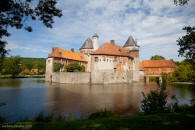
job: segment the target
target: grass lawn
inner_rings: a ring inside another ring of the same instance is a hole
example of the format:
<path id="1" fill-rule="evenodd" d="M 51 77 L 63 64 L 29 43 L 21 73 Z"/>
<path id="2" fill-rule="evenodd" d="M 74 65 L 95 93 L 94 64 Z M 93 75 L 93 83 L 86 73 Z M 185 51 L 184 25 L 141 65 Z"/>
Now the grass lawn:
<path id="1" fill-rule="evenodd" d="M 146 115 L 138 114 L 134 116 L 120 117 L 116 116 L 116 117 L 101 118 L 91 119 L 87 119 L 67 121 L 62 121 L 64 120 L 58 121 L 42 122 L 38 122 L 32 121 L 33 122 L 26 121 L 28 122 L 23 122 L 11 123 L 13 126 L 15 124 L 20 125 L 18 124 L 32 125 L 32 127 L 26 128 L 20 128 L 23 129 L 44 130 L 59 130 L 57 129 L 64 130 L 186 130 L 184 129 L 190 130 L 194 130 L 195 128 L 195 114 L 191 112 L 187 112 L 183 113 L 168 113 L 160 114 Z"/>

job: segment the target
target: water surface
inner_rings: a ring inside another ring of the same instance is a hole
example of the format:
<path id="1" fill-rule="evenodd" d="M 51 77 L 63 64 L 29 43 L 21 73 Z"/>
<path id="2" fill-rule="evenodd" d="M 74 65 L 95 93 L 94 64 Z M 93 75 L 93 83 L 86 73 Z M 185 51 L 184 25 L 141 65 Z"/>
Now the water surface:
<path id="1" fill-rule="evenodd" d="M 15 121 L 20 120 L 26 117 L 31 118 L 42 111 L 46 113 L 53 113 L 56 115 L 62 114 L 63 115 L 73 114 L 75 118 L 86 118 L 90 114 L 97 111 L 105 109 L 111 110 L 115 112 L 120 115 L 130 115 L 135 113 L 140 110 L 140 103 L 143 98 L 141 92 L 147 93 L 157 88 L 157 85 L 154 83 L 146 84 L 142 82 L 137 83 L 125 84 L 99 85 L 75 85 L 54 83 L 42 82 L 37 82 L 37 79 L 0 79 L 0 103 L 5 102 L 6 104 L 0 108 L 0 116 L 5 118 L 8 121 Z M 180 104 L 190 104 L 190 100 L 195 96 L 195 87 L 191 85 L 177 85 L 173 86 L 167 86 L 168 101 L 174 94 L 178 99 Z"/>

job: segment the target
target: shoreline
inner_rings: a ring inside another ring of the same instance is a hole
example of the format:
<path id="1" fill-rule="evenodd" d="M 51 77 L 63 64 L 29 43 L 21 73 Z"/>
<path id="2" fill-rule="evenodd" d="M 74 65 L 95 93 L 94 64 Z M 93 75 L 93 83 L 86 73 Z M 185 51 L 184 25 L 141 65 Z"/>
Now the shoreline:
<path id="1" fill-rule="evenodd" d="M 14 79 L 19 78 L 45 78 L 45 75 L 18 75 L 15 77 L 14 78 L 10 75 L 0 75 L 0 79 L 12 79 L 16 78 Z"/>
<path id="2" fill-rule="evenodd" d="M 184 84 L 191 85 L 195 85 L 195 82 L 171 82 L 174 84 Z"/>

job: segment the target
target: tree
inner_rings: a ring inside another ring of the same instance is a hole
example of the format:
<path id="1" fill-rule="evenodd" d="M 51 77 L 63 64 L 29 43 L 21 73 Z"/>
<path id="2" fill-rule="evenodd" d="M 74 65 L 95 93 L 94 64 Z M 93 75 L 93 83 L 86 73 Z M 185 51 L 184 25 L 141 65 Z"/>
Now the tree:
<path id="1" fill-rule="evenodd" d="M 184 27 L 183 30 L 186 30 L 187 34 L 184 36 L 183 36 L 177 40 L 178 43 L 176 44 L 180 46 L 179 51 L 178 49 L 179 55 L 180 56 L 182 56 L 188 59 L 195 59 L 195 27 L 186 26 L 188 27 Z"/>
<path id="2" fill-rule="evenodd" d="M 33 68 L 33 64 L 27 63 L 29 64 L 25 64 L 25 68 L 26 66 L 30 72 Z"/>
<path id="3" fill-rule="evenodd" d="M 170 78 L 169 76 L 169 80 L 172 82 L 179 82 L 177 81 L 182 82 L 194 82 L 195 80 L 195 71 L 194 62 L 186 60 L 182 61 L 177 67 L 177 68 L 174 72 Z"/>
<path id="4" fill-rule="evenodd" d="M 73 63 L 66 65 L 66 68 L 67 72 L 85 72 L 85 67 L 80 65 L 77 63 Z"/>
<path id="5" fill-rule="evenodd" d="M 22 71 L 21 66 L 21 58 L 18 56 L 13 56 L 9 58 L 6 58 L 4 62 L 3 63 L 3 68 L 2 73 L 5 74 L 11 74 L 13 78 L 17 76 L 15 75 L 17 75 Z"/>
<path id="6" fill-rule="evenodd" d="M 59 72 L 60 70 L 64 65 L 60 63 L 54 63 L 53 67 L 54 65 L 53 71 L 55 72 Z"/>
<path id="7" fill-rule="evenodd" d="M 189 0 L 174 0 L 174 4 L 177 5 L 183 5 L 188 4 Z"/>
<path id="8" fill-rule="evenodd" d="M 28 24 L 30 20 L 38 20 L 42 21 L 45 26 L 49 28 L 52 28 L 52 25 L 54 22 L 53 18 L 56 17 L 61 17 L 63 12 L 55 7 L 57 2 L 56 1 L 58 0 L 1 0 L 0 5 L 1 9 L 0 7 L 0 58 L 2 59 L 8 52 L 9 51 L 5 49 L 5 47 L 7 43 L 4 39 L 3 41 L 3 37 L 7 37 L 11 35 L 10 34 L 8 31 L 8 28 L 24 29 L 30 32 L 32 31 L 32 27 Z"/>
<path id="9" fill-rule="evenodd" d="M 162 56 L 159 55 L 155 55 L 151 57 L 150 60 L 163 60 L 166 59 Z"/>

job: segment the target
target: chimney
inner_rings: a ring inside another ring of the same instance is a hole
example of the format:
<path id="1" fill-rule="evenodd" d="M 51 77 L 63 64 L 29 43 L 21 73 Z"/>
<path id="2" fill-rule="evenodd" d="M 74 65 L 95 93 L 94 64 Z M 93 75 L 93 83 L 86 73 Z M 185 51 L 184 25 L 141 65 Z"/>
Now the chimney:
<path id="1" fill-rule="evenodd" d="M 74 48 L 71 48 L 71 51 L 74 52 Z"/>
<path id="2" fill-rule="evenodd" d="M 110 43 L 113 45 L 115 45 L 115 40 L 110 40 Z"/>

